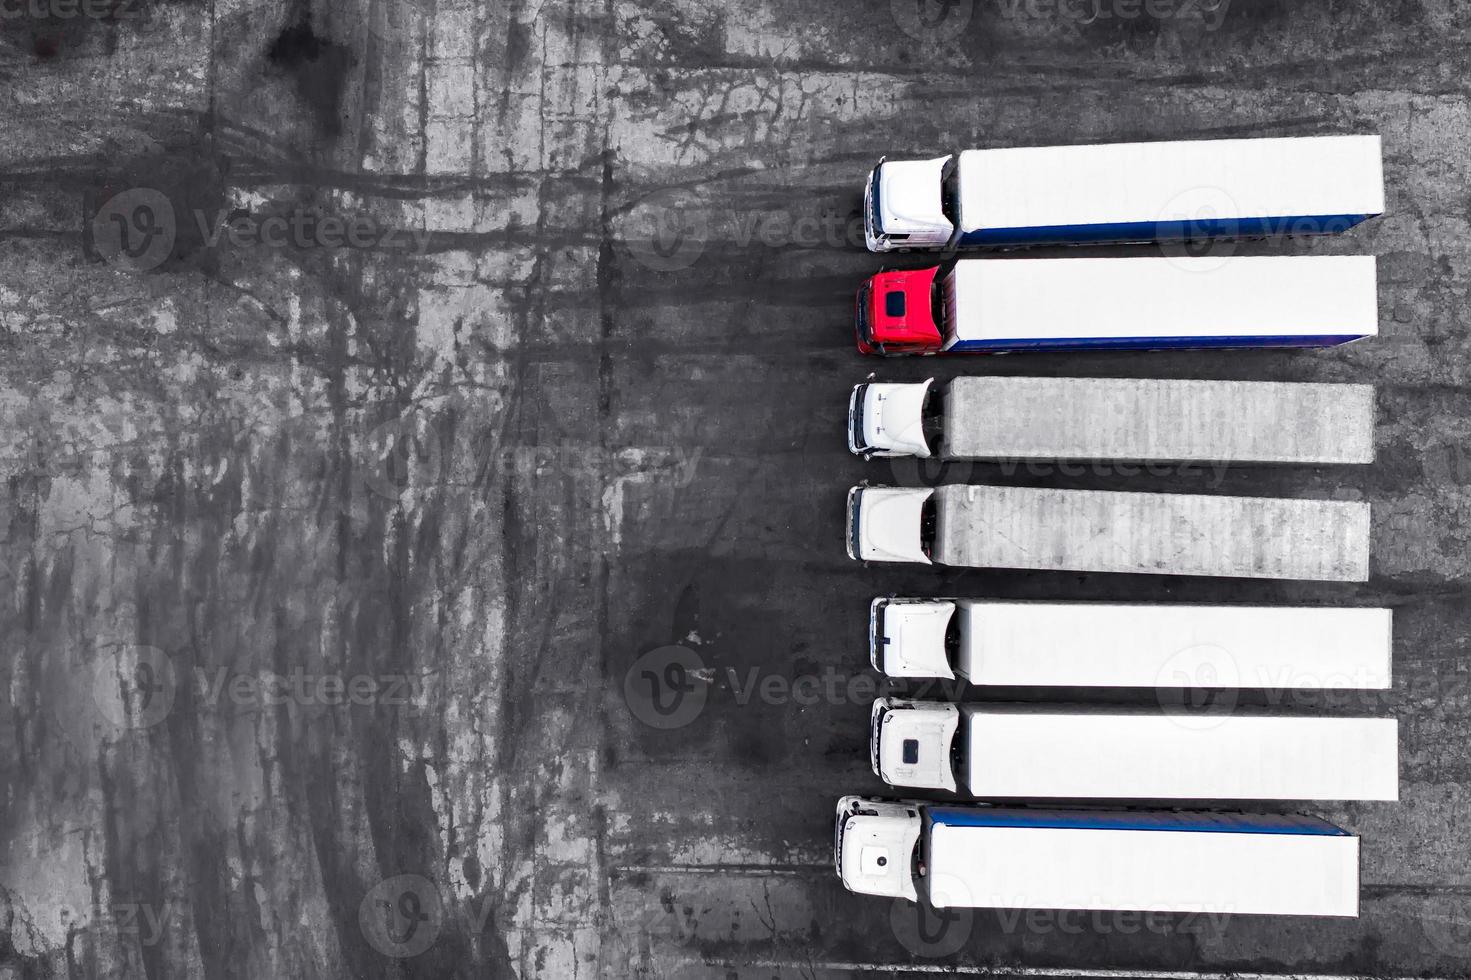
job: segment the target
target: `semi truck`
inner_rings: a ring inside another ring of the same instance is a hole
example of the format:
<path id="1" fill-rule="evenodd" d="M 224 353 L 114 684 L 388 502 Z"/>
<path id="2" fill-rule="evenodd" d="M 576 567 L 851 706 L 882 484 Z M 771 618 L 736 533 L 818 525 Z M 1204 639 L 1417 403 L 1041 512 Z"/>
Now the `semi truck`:
<path id="1" fill-rule="evenodd" d="M 975 567 L 1363 582 L 1369 577 L 1370 507 L 1358 501 L 1047 489 L 976 485 L 946 485 L 932 488 L 854 487 L 848 493 L 846 532 L 848 556 L 866 562 L 903 562 Z"/>
<path id="2" fill-rule="evenodd" d="M 1175 800 L 1394 800 L 1398 799 L 1397 722 L 1392 718 L 1282 716 L 1233 713 L 1178 713 L 1161 710 L 1002 704 L 962 704 L 879 698 L 872 707 L 870 735 L 871 766 L 876 774 L 892 787 L 962 792 L 974 798 Z"/>
<path id="3" fill-rule="evenodd" d="M 1126 688 L 1226 688 L 1286 690 L 1386 690 L 1392 682 L 1392 610 L 1385 608 L 1009 601 L 950 598 L 878 597 L 871 601 L 868 628 L 871 665 L 891 679 L 960 679 L 976 686 Z"/>
<path id="4" fill-rule="evenodd" d="M 848 437 L 850 451 L 867 458 L 914 456 L 919 458 L 1002 460 L 1107 460 L 1240 463 L 1356 464 L 1372 462 L 1374 455 L 1374 390 L 1372 385 L 1186 380 L 1020 377 L 960 377 L 938 387 L 932 379 L 919 383 L 863 383 L 854 387 L 849 402 Z"/>
<path id="5" fill-rule="evenodd" d="M 882 160 L 867 176 L 864 195 L 865 239 L 870 252 L 919 249 L 1006 248 L 1054 244 L 1109 243 L 1285 236 L 1341 232 L 1385 209 L 1380 138 L 1376 134 L 1318 137 L 1227 139 L 969 150 L 928 160 Z"/>
<path id="6" fill-rule="evenodd" d="M 844 887 L 855 893 L 907 900 L 936 908 L 1016 908 L 1354 917 L 1358 916 L 1359 838 L 1321 819 L 1302 815 L 1196 811 L 1104 810 L 952 805 L 846 796 L 837 803 L 834 864 Z"/>
<path id="7" fill-rule="evenodd" d="M 997 353 L 1056 350 L 1288 347 L 1332 347 L 1378 334 L 1376 263 L 1374 256 L 1169 256 L 1114 258 L 995 258 L 962 260 L 945 267 L 879 272 L 858 290 L 855 317 L 859 351 L 891 356 L 942 353 Z"/>

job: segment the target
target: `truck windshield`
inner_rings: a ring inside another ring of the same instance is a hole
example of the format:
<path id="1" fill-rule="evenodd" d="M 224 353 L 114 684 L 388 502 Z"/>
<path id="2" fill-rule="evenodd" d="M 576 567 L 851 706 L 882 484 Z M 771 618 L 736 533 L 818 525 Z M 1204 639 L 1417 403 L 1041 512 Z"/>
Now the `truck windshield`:
<path id="1" fill-rule="evenodd" d="M 959 203 L 958 155 L 952 155 L 947 162 L 942 170 L 941 179 L 941 204 L 942 212 L 956 230 L 960 228 L 958 201 Z"/>
<path id="2" fill-rule="evenodd" d="M 851 815 L 850 813 L 840 814 L 836 822 L 834 844 L 834 852 L 835 868 L 841 880 L 842 877 L 842 846 L 847 822 Z"/>
<path id="3" fill-rule="evenodd" d="M 936 274 L 931 282 L 931 291 L 930 302 L 933 321 L 942 338 L 944 337 L 946 330 L 945 320 L 947 312 L 942 285 L 946 275 Z"/>
<path id="4" fill-rule="evenodd" d="M 880 221 L 881 210 L 880 205 L 880 190 L 882 178 L 882 170 L 883 164 L 881 163 L 874 170 L 871 185 L 868 220 L 870 229 L 876 237 L 883 237 L 883 232 Z"/>
<path id="5" fill-rule="evenodd" d="M 871 660 L 875 668 L 881 671 L 886 670 L 886 657 L 888 640 L 885 636 L 885 613 L 888 603 L 883 603 L 876 606 L 872 615 Z"/>
<path id="6" fill-rule="evenodd" d="M 945 389 L 937 391 L 932 387 L 927 394 L 922 409 L 922 432 L 926 442 L 936 454 L 943 454 L 944 430 L 943 420 L 944 416 Z"/>
<path id="7" fill-rule="evenodd" d="M 937 530 L 937 504 L 935 495 L 931 494 L 922 504 L 920 525 L 921 547 L 925 556 L 934 561 L 934 547 Z"/>
<path id="8" fill-rule="evenodd" d="M 856 321 L 860 339 L 862 343 L 870 347 L 874 346 L 873 342 L 872 327 L 869 311 L 869 303 L 873 287 L 871 279 L 860 288 L 857 301 Z"/>

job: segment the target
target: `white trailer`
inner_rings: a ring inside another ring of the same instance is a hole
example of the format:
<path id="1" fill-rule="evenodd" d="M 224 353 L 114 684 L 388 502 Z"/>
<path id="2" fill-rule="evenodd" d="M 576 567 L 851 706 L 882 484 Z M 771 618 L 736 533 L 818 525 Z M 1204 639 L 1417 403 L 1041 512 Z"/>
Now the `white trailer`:
<path id="1" fill-rule="evenodd" d="M 1392 680 L 1392 612 L 1388 608 L 1219 606 L 1187 604 L 1140 604 L 880 597 L 871 602 L 869 621 L 870 660 L 875 669 L 892 678 L 961 679 L 978 686 L 1304 690 L 1387 690 Z"/>
<path id="2" fill-rule="evenodd" d="M 1277 237 L 1341 232 L 1385 209 L 1381 141 L 1376 134 L 1335 136 L 1204 140 L 972 150 L 921 161 L 882 160 L 868 176 L 865 191 L 865 240 L 870 251 L 1158 241 L 1248 237 Z"/>
<path id="3" fill-rule="evenodd" d="M 1374 390 L 1372 385 L 1186 380 L 1019 377 L 960 377 L 938 387 L 932 380 L 908 384 L 863 383 L 853 388 L 849 408 L 849 449 L 868 458 L 910 456 L 945 459 L 1060 460 L 1106 460 L 1233 463 L 1356 464 L 1372 462 L 1374 455 Z"/>
<path id="4" fill-rule="evenodd" d="M 1003 799 L 1397 800 L 1398 796 L 1397 721 L 1391 718 L 1276 716 L 1271 715 L 1175 713 L 1166 710 L 947 703 L 881 698 L 874 703 L 871 718 L 871 766 L 889 786 L 962 792 L 974 798 Z"/>
<path id="5" fill-rule="evenodd" d="M 835 843 L 836 871 L 851 892 L 919 902 L 934 908 L 1024 908 L 1330 916 L 1358 916 L 1359 839 L 1320 819 L 1293 814 L 1057 809 L 1021 807 L 950 806 L 919 802 L 883 801 L 849 795 L 837 803 Z"/>
<path id="6" fill-rule="evenodd" d="M 1369 570 L 1370 509 L 1367 503 L 1351 501 L 1043 489 L 972 485 L 948 485 L 935 488 L 855 487 L 848 492 L 847 545 L 849 556 L 858 560 L 981 567 L 1366 582 Z"/>

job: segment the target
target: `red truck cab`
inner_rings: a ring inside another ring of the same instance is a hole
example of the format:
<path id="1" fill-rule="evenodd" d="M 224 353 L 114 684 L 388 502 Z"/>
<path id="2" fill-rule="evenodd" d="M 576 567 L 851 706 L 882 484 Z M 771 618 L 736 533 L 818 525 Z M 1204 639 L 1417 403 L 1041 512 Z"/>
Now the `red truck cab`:
<path id="1" fill-rule="evenodd" d="M 927 269 L 880 272 L 865 282 L 858 292 L 856 308 L 856 330 L 858 351 L 867 354 L 914 354 L 938 352 L 944 343 L 935 316 L 937 298 L 935 292 L 939 266 Z"/>

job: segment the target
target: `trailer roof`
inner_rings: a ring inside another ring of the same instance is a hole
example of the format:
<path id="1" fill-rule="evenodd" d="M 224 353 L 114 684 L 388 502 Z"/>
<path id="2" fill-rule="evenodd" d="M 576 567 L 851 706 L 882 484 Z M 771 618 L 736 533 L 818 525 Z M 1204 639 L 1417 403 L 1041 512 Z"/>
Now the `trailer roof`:
<path id="1" fill-rule="evenodd" d="M 928 841 L 928 898 L 937 907 L 980 907 L 1130 910 L 1355 916 L 1358 910 L 1358 837 L 1314 833 L 1180 832 L 1189 828 L 1133 829 L 1026 826 L 958 826 L 932 822 Z"/>
<path id="2" fill-rule="evenodd" d="M 1361 216 L 1382 213 L 1384 198 L 1380 137 L 1369 135 L 1181 141 L 972 150 L 959 155 L 959 214 L 962 230 L 1045 228 L 1240 217 Z"/>
<path id="3" fill-rule="evenodd" d="M 1395 718 L 1166 714 L 1157 707 L 1132 710 L 965 704 L 965 781 L 972 795 L 990 798 L 1317 800 L 1398 800 L 1398 736 Z"/>
<path id="4" fill-rule="evenodd" d="M 945 280 L 947 341 L 1133 337 L 1188 338 L 1226 337 L 1371 336 L 1377 333 L 1378 303 L 1374 256 L 1233 256 L 1219 257 L 1068 258 L 1064 259 L 972 259 L 959 262 Z"/>
<path id="5" fill-rule="evenodd" d="M 1079 459 L 1348 464 L 1372 462 L 1374 454 L 1374 388 L 1370 385 L 1188 380 L 980 377 L 961 377 L 950 382 L 945 397 L 941 451 L 945 458 Z"/>
<path id="6" fill-rule="evenodd" d="M 961 645 L 956 666 L 971 684 L 1011 686 L 1259 688 L 1268 689 L 1388 689 L 1392 674 L 1392 612 L 1388 608 L 1165 604 L 1126 604 L 1095 602 L 971 601 L 959 603 Z"/>
<path id="7" fill-rule="evenodd" d="M 951 484 L 936 488 L 935 562 L 958 566 L 1344 581 L 1366 581 L 1369 570 L 1370 505 L 1353 501 L 1068 490 Z"/>

